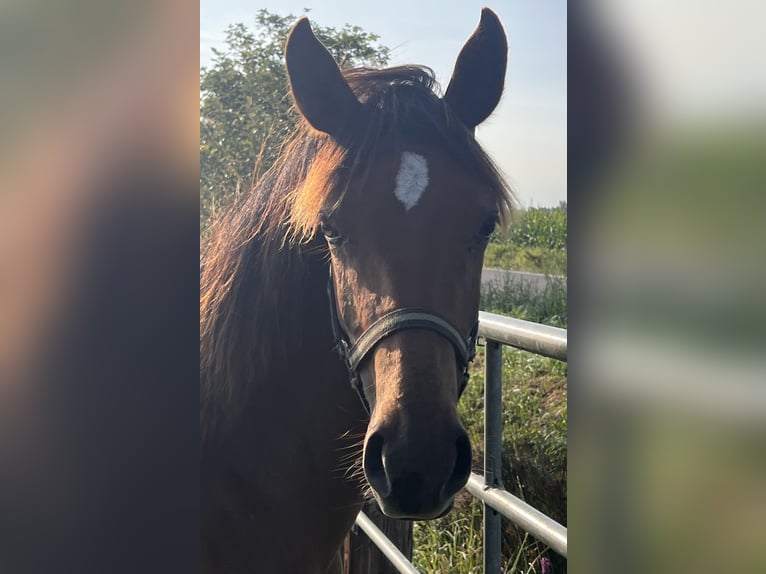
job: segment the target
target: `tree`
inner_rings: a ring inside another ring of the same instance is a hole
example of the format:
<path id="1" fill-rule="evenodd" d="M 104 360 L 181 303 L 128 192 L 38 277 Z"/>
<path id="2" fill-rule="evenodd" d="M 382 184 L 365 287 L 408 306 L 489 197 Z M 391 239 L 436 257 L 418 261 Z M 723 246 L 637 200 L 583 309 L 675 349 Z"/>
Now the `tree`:
<path id="1" fill-rule="evenodd" d="M 218 208 L 227 203 L 240 191 L 247 191 L 259 176 L 271 166 L 278 155 L 281 144 L 293 128 L 297 117 L 292 108 L 284 62 L 284 47 L 287 34 L 298 17 L 291 15 L 281 16 L 264 9 L 257 12 L 253 31 L 241 23 L 228 26 L 224 50 L 213 49 L 213 65 L 208 68 L 200 68 L 200 163 L 201 225 L 205 228 Z M 360 27 L 347 24 L 342 28 L 312 26 L 315 34 L 330 51 L 343 68 L 387 65 L 390 49 L 379 44 L 377 35 L 366 32 Z"/>

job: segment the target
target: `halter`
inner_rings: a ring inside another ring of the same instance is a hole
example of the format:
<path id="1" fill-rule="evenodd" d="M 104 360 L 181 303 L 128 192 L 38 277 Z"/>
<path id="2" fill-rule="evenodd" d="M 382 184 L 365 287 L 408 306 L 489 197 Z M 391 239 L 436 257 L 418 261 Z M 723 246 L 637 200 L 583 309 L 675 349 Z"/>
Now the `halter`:
<path id="1" fill-rule="evenodd" d="M 457 363 L 463 374 L 459 387 L 458 398 L 462 395 L 469 378 L 468 365 L 475 358 L 478 320 L 466 339 L 451 323 L 441 317 L 422 308 L 408 307 L 397 309 L 382 316 L 366 329 L 355 342 L 351 343 L 347 334 L 340 323 L 332 278 L 332 266 L 330 272 L 327 289 L 330 307 L 331 325 L 337 349 L 349 370 L 351 385 L 358 395 L 369 416 L 371 410 L 365 395 L 358 369 L 363 360 L 381 340 L 399 331 L 411 329 L 423 329 L 432 331 L 446 338 L 452 345 L 455 350 Z"/>

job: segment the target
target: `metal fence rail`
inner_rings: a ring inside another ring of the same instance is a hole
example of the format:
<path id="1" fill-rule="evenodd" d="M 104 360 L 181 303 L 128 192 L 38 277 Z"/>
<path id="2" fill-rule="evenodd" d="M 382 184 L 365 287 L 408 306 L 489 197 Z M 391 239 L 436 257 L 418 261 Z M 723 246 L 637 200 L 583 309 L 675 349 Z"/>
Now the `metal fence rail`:
<path id="1" fill-rule="evenodd" d="M 372 521 L 364 512 L 360 512 L 356 520 L 356 524 L 366 533 L 368 537 L 381 551 L 391 562 L 398 572 L 405 574 L 419 574 L 419 572 L 406 557 L 397 547 Z"/>
<path id="2" fill-rule="evenodd" d="M 566 558 L 567 554 L 567 529 L 560 524 L 517 497 L 504 490 L 487 486 L 480 475 L 472 473 L 466 486 L 466 490 L 474 496 L 478 498 L 529 533 L 534 535 L 537 539 L 545 543 L 555 551 Z"/>
<path id="3" fill-rule="evenodd" d="M 567 557 L 567 529 L 553 520 L 503 489 L 501 472 L 502 404 L 502 346 L 505 345 L 563 361 L 567 361 L 567 330 L 486 312 L 479 312 L 479 335 L 486 339 L 485 368 L 485 395 L 484 476 L 472 473 L 465 490 L 483 501 L 484 507 L 484 573 L 497 572 L 501 570 L 501 514 L 563 556 Z M 417 571 L 395 546 L 370 520 L 365 514 L 360 512 L 356 522 L 389 559 L 400 573 L 411 574 Z"/>
<path id="4" fill-rule="evenodd" d="M 496 314 L 479 311 L 479 335 L 493 341 L 534 353 L 563 361 L 567 361 L 567 330 L 563 329 Z"/>

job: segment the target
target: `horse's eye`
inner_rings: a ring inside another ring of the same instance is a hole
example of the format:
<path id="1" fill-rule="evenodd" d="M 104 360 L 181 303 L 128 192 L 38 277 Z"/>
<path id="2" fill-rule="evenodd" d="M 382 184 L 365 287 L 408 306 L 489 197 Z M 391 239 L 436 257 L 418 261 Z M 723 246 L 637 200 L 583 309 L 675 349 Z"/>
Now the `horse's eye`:
<path id="1" fill-rule="evenodd" d="M 320 228 L 327 241 L 330 243 L 336 243 L 341 241 L 342 237 L 340 233 L 337 229 L 327 217 L 322 217 L 320 220 Z"/>
<path id="2" fill-rule="evenodd" d="M 481 227 L 478 235 L 481 240 L 488 240 L 494 231 L 497 224 L 498 219 L 497 215 L 493 215 L 484 221 Z"/>

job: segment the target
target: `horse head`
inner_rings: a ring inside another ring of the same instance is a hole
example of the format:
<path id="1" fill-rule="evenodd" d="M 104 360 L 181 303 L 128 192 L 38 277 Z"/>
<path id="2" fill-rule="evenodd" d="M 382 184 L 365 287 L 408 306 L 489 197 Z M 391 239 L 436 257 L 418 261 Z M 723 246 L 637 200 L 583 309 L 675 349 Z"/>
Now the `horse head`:
<path id="1" fill-rule="evenodd" d="M 328 292 L 336 338 L 370 417 L 363 450 L 363 472 L 384 513 L 395 518 L 434 519 L 450 510 L 455 494 L 466 484 L 471 468 L 471 446 L 456 409 L 474 350 L 483 255 L 491 233 L 512 202 L 506 186 L 474 139 L 474 130 L 496 107 L 503 89 L 507 55 L 506 36 L 496 15 L 484 8 L 478 28 L 462 48 L 444 97 L 435 95 L 427 69 L 414 67 L 342 72 L 303 18 L 292 29 L 286 45 L 287 68 L 294 104 L 321 146 L 328 148 L 323 190 L 312 189 L 311 178 L 296 192 L 291 224 L 307 237 L 326 246 L 330 269 Z"/>

